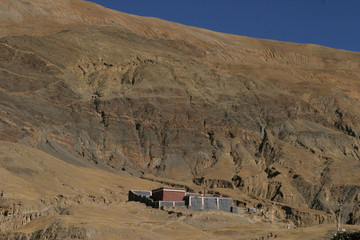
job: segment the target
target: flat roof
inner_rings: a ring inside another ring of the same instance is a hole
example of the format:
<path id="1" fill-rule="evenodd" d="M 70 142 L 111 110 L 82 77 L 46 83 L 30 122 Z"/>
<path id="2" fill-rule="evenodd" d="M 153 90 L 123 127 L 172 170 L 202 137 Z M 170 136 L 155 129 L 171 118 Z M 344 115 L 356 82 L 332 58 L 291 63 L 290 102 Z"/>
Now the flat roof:
<path id="1" fill-rule="evenodd" d="M 164 191 L 177 192 L 184 192 L 185 194 L 186 190 L 187 189 L 177 188 L 168 188 L 163 187 L 156 189 L 152 190 L 152 192 Z"/>
<path id="2" fill-rule="evenodd" d="M 227 199 L 231 199 L 231 200 L 233 199 L 229 197 L 215 196 L 205 196 L 207 195 L 203 196 L 191 195 L 185 196 L 187 199 L 187 197 L 192 198 L 190 197 L 201 198 L 212 198 Z"/>

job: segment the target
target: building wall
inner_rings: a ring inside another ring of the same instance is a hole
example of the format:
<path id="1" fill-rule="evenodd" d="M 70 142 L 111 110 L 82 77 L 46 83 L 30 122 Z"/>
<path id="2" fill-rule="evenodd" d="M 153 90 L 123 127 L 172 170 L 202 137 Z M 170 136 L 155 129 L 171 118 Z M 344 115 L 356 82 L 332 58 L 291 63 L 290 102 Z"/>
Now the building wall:
<path id="1" fill-rule="evenodd" d="M 129 201 L 136 201 L 144 203 L 148 206 L 151 206 L 156 208 L 160 208 L 164 206 L 187 206 L 189 209 L 197 211 L 206 210 L 208 209 L 221 210 L 229 212 L 237 213 L 237 208 L 232 206 L 232 198 L 227 198 L 208 196 L 202 196 L 197 194 L 193 194 L 185 196 L 185 192 L 179 191 L 167 191 L 163 189 L 158 189 L 160 190 L 154 192 L 137 190 L 129 190 Z M 155 200 L 159 198 L 161 200 Z"/>
<path id="2" fill-rule="evenodd" d="M 199 211 L 203 210 L 202 209 L 202 201 L 200 197 L 197 197 L 194 196 L 186 198 L 186 204 L 190 210 Z"/>
<path id="3" fill-rule="evenodd" d="M 163 195 L 163 199 L 161 200 L 166 201 L 183 201 L 183 199 L 185 196 L 185 192 L 166 191 L 164 191 Z"/>
<path id="4" fill-rule="evenodd" d="M 132 190 L 133 192 L 139 195 L 150 197 L 151 195 L 151 191 L 141 190 Z"/>
<path id="5" fill-rule="evenodd" d="M 221 210 L 229 212 L 233 211 L 232 210 L 232 199 L 230 198 L 213 197 L 209 197 L 205 196 L 206 197 L 198 196 L 187 196 L 185 200 L 185 202 L 189 209 L 197 211 L 212 209 L 215 210 Z"/>
<path id="6" fill-rule="evenodd" d="M 217 198 L 208 198 L 204 197 L 204 200 L 203 209 L 212 209 L 214 210 L 218 209 L 217 202 Z"/>
<path id="7" fill-rule="evenodd" d="M 158 201 L 154 203 L 154 207 L 156 208 L 160 208 L 165 206 L 170 207 L 172 207 L 185 206 L 185 202 L 183 201 L 179 202 L 175 201 Z"/>
<path id="8" fill-rule="evenodd" d="M 152 199 L 155 201 L 183 201 L 183 199 L 185 196 L 185 190 L 177 189 L 164 189 L 160 188 L 162 189 L 157 189 L 152 191 Z"/>
<path id="9" fill-rule="evenodd" d="M 219 210 L 221 210 L 231 212 L 232 203 L 232 199 L 226 198 L 219 198 Z"/>
<path id="10" fill-rule="evenodd" d="M 155 201 L 159 201 L 163 200 L 163 191 L 153 191 L 152 194 L 152 199 Z"/>
<path id="11" fill-rule="evenodd" d="M 238 211 L 237 207 L 233 206 L 231 208 L 231 212 L 234 213 L 236 213 L 237 215 Z"/>
<path id="12" fill-rule="evenodd" d="M 144 203 L 148 206 L 154 207 L 154 201 L 150 198 L 151 194 L 152 193 L 148 191 L 134 190 L 129 190 L 128 200 L 130 201 L 134 201 Z"/>

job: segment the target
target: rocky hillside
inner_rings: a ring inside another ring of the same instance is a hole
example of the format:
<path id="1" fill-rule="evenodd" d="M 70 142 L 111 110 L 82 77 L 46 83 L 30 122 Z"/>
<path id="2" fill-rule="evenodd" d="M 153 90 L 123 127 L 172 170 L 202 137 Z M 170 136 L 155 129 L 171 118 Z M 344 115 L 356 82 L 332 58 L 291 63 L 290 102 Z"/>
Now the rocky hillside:
<path id="1" fill-rule="evenodd" d="M 332 49 L 320 46 L 288 43 L 223 34 L 151 18 L 144 18 L 108 10 L 90 2 L 75 0 L 0 0 L 0 140 L 29 146 L 76 166 L 103 170 L 117 174 L 126 174 L 158 182 L 182 185 L 197 191 L 206 187 L 207 191 L 215 191 L 231 195 L 239 205 L 262 205 L 265 209 L 275 206 L 279 218 L 288 219 L 296 226 L 335 222 L 334 214 L 341 201 L 343 223 L 360 224 L 360 53 Z M 5 165 L 0 166 L 17 175 L 24 173 Z M 12 189 L 10 182 L 5 188 Z"/>

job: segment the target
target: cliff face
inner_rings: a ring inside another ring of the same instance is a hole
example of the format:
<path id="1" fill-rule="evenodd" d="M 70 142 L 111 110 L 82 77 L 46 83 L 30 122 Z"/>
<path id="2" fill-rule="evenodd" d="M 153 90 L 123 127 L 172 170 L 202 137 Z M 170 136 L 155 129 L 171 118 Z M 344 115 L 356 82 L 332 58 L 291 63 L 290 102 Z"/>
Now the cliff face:
<path id="1" fill-rule="evenodd" d="M 360 151 L 360 95 L 360 54 L 313 45 L 305 45 L 256 39 L 217 33 L 151 18 L 144 18 L 115 12 L 84 1 L 56 1 L 44 0 L 12 1 L 0 0 L 0 140 L 28 145 L 72 164 L 121 172 L 125 171 L 135 176 L 180 182 L 193 188 L 226 191 L 231 189 L 233 196 L 242 195 L 249 201 L 268 203 L 272 201 L 293 208 L 320 210 L 331 214 L 337 209 L 339 200 L 343 202 L 342 221 L 354 224 L 359 223 L 360 176 L 359 171 Z M 283 208 L 283 216 L 287 214 Z"/>

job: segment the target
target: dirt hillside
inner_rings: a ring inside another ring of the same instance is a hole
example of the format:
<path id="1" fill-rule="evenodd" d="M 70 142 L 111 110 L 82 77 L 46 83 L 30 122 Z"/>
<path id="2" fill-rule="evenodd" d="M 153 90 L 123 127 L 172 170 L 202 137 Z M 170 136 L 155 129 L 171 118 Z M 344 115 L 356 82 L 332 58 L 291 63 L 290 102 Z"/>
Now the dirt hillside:
<path id="1" fill-rule="evenodd" d="M 194 231 L 188 238 L 206 239 L 210 237 L 237 238 L 239 231 L 246 231 L 245 239 L 257 238 L 278 231 L 281 237 L 323 236 L 332 233 L 336 210 L 342 205 L 341 220 L 355 230 L 360 222 L 360 53 L 334 49 L 308 44 L 296 44 L 224 34 L 152 18 L 140 17 L 110 10 L 90 2 L 79 0 L 0 0 L 0 188 L 10 195 L 0 200 L 1 237 L 16 239 L 24 233 L 29 239 L 61 233 L 62 238 L 98 239 L 103 233 L 114 239 L 123 231 L 123 238 L 132 239 L 144 233 L 149 239 L 170 238 Z M 132 188 L 149 189 L 164 185 L 186 186 L 196 192 L 205 190 L 231 196 L 240 208 L 261 206 L 264 212 L 274 212 L 277 222 L 270 226 L 264 219 L 244 215 L 233 216 L 220 213 L 182 213 L 181 217 L 127 202 L 126 192 Z M 316 227 L 284 232 L 283 228 L 288 223 L 297 228 Z M 8 217 L 9 210 L 18 217 Z M 257 234 L 262 228 L 271 230 Z"/>

